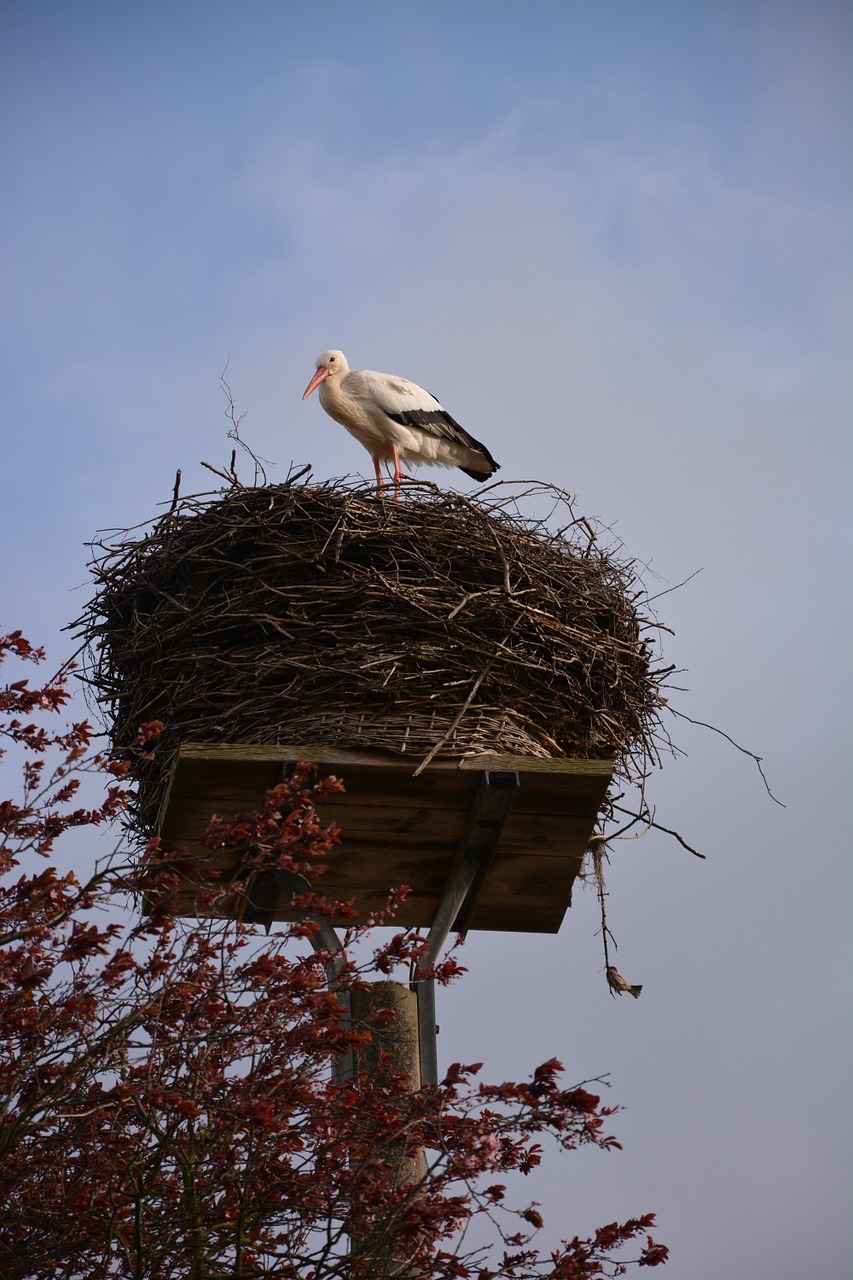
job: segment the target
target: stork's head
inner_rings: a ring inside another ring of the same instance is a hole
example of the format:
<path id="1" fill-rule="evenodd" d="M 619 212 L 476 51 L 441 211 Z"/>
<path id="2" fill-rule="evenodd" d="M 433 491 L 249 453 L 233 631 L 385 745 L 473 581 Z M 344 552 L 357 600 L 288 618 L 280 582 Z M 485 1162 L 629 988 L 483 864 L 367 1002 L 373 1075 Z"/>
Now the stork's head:
<path id="1" fill-rule="evenodd" d="M 307 398 L 326 378 L 343 376 L 350 370 L 345 357 L 340 350 L 333 349 L 324 352 L 316 360 L 316 371 L 304 393 L 302 399 Z"/>

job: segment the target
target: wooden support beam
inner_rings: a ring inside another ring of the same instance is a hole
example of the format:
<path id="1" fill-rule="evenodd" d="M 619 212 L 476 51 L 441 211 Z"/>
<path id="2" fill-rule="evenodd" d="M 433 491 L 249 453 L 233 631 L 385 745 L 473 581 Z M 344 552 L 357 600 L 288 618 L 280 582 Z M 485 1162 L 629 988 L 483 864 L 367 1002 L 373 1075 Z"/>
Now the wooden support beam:
<path id="1" fill-rule="evenodd" d="M 323 916 L 293 908 L 294 915 L 300 920 L 310 920 L 317 928 L 310 938 L 315 951 L 327 951 L 331 957 L 326 964 L 326 972 L 329 986 L 341 1007 L 341 1023 L 344 1030 L 349 1030 L 352 1025 L 352 993 L 348 990 L 340 990 L 336 982 L 346 961 L 346 955 L 336 932 L 329 920 Z M 275 868 L 271 874 L 278 895 L 289 903 L 295 894 L 308 892 L 312 888 L 304 876 Z M 353 1076 L 355 1069 L 354 1052 L 350 1049 L 333 1060 L 334 1077 L 338 1084 L 343 1084 Z"/>
<path id="2" fill-rule="evenodd" d="M 519 788 L 519 774 L 514 771 L 501 772 L 489 770 L 483 774 L 464 841 L 465 849 L 478 849 L 476 872 L 453 923 L 453 930 L 463 936 L 467 935 L 481 889 L 491 868 L 502 833 Z"/>

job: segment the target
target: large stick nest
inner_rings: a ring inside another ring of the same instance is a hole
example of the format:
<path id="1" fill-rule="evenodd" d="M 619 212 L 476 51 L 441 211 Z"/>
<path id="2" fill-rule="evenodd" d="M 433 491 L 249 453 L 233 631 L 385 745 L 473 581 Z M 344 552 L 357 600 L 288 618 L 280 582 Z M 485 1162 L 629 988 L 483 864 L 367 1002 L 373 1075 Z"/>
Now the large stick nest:
<path id="1" fill-rule="evenodd" d="M 187 742 L 327 744 L 411 754 L 414 768 L 426 758 L 485 752 L 545 757 L 615 758 L 621 777 L 643 778 L 659 756 L 662 673 L 649 667 L 655 624 L 634 565 L 602 547 L 587 520 L 575 521 L 567 495 L 551 488 L 496 485 L 476 500 L 417 482 L 406 484 L 402 502 L 377 498 L 372 488 L 336 482 L 243 488 L 182 500 L 166 518 L 94 543 L 95 594 L 79 623 L 89 650 L 86 676 L 107 716 L 115 752 L 130 752 L 141 723 L 160 719 L 167 727 L 153 760 L 137 759 L 137 829 L 152 831 L 174 748 Z M 541 521 L 521 515 L 520 504 L 548 511 Z"/>

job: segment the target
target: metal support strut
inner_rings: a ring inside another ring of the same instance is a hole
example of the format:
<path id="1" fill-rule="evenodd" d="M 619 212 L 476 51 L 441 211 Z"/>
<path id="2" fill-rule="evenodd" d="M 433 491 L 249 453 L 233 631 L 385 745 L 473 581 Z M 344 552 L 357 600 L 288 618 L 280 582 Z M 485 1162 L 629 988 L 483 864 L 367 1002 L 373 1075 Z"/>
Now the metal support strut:
<path id="1" fill-rule="evenodd" d="M 438 1084 L 435 1000 L 435 981 L 428 973 L 434 964 L 452 928 L 464 937 L 470 927 L 479 894 L 492 863 L 506 819 L 510 811 L 519 787 L 518 772 L 485 771 L 482 776 L 455 867 L 447 883 L 411 985 L 418 998 L 418 1022 L 420 1051 L 421 1083 Z"/>
<path id="2" fill-rule="evenodd" d="M 345 952 L 334 928 L 328 919 L 320 915 L 294 908 L 294 913 L 299 921 L 308 920 L 316 926 L 316 931 L 312 932 L 310 940 L 315 950 L 328 952 L 330 957 L 325 966 L 330 990 L 334 993 L 341 1008 L 341 1026 L 346 1033 L 352 1028 L 352 1011 L 350 991 L 337 989 L 337 980 L 346 962 Z M 306 878 L 296 873 L 276 869 L 271 872 L 278 891 L 289 901 L 297 893 L 310 892 L 311 887 Z M 342 1085 L 354 1075 L 354 1062 L 353 1051 L 351 1046 L 335 1058 L 333 1066 L 335 1081 Z"/>

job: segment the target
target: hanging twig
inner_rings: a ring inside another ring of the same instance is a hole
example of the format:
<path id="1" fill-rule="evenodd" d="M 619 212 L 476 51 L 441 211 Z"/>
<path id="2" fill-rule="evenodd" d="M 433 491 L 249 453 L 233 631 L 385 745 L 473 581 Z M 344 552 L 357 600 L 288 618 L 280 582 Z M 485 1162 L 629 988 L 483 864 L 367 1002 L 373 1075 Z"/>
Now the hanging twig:
<path id="1" fill-rule="evenodd" d="M 644 821 L 650 827 L 672 836 L 683 848 L 702 860 L 706 860 L 706 855 L 700 852 L 687 843 L 679 833 L 662 825 L 648 816 L 648 812 L 637 814 L 614 803 L 613 809 L 629 816 L 635 821 Z"/>
<path id="2" fill-rule="evenodd" d="M 602 940 L 606 973 L 610 968 L 610 962 L 608 940 L 612 941 L 616 948 L 615 940 L 610 932 L 607 922 L 606 905 L 607 892 L 603 872 L 603 864 L 607 857 L 607 837 L 602 834 L 595 834 L 590 838 L 588 847 L 592 862 L 600 913 L 601 924 L 600 935 Z"/>
<path id="3" fill-rule="evenodd" d="M 703 727 L 721 736 L 739 751 L 749 757 L 755 762 L 769 797 L 779 806 L 785 808 L 785 804 L 775 796 L 770 787 L 762 767 L 763 758 L 740 745 L 729 735 L 722 730 L 709 723 L 694 719 L 684 713 L 670 707 L 672 714 L 698 727 Z"/>

